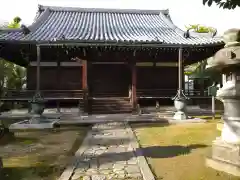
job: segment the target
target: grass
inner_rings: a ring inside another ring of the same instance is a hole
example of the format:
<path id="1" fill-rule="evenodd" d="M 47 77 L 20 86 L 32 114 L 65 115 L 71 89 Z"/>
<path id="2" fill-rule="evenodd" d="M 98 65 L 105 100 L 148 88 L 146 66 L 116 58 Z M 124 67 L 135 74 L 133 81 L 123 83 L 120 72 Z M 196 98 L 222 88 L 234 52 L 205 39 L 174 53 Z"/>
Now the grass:
<path id="1" fill-rule="evenodd" d="M 205 115 L 202 115 L 198 116 L 192 116 L 195 118 L 199 118 L 207 120 L 212 120 L 212 116 Z M 218 114 L 215 115 L 215 120 L 221 121 L 220 120 L 222 115 Z"/>
<path id="2" fill-rule="evenodd" d="M 151 168 L 155 174 L 158 180 L 162 179 L 167 180 L 235 180 L 239 180 L 240 178 L 235 177 L 222 172 L 220 172 L 205 166 L 205 160 L 206 156 L 211 152 L 211 143 L 216 137 L 220 135 L 220 131 L 217 130 L 216 126 L 217 122 L 211 121 L 207 123 L 191 124 L 180 124 L 165 126 L 157 125 L 153 126 L 149 125 L 137 124 L 132 125 L 132 126 L 143 149 L 145 155 Z"/>
<path id="3" fill-rule="evenodd" d="M 58 178 L 61 174 L 66 166 L 70 162 L 71 158 L 79 147 L 89 127 L 77 127 L 77 128 L 54 132 L 22 132 L 16 133 L 14 137 L 6 137 L 0 140 L 0 155 L 3 159 L 4 166 L 2 179 L 7 180 L 54 180 Z"/>

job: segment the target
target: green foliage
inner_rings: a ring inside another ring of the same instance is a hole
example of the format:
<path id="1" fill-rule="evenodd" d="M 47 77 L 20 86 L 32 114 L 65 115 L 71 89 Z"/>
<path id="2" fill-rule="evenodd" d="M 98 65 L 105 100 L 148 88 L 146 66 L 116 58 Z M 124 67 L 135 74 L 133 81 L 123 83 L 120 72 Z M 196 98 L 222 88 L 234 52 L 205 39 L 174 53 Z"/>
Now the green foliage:
<path id="1" fill-rule="evenodd" d="M 7 61 L 2 59 L 0 59 L 0 98 L 4 96 L 6 94 L 6 90 L 8 89 L 15 90 L 21 90 L 26 82 L 26 72 L 25 68 L 22 67 Z M 0 107 L 4 104 L 0 102 Z"/>
<path id="2" fill-rule="evenodd" d="M 3 95 L 4 95 L 4 90 L 7 89 L 22 89 L 23 86 L 26 80 L 26 73 L 25 68 L 19 66 L 5 60 L 1 59 L 0 60 L 0 96 Z"/>
<path id="3" fill-rule="evenodd" d="M 235 9 L 236 7 L 240 7 L 240 0 L 203 0 L 203 4 L 206 5 L 206 3 L 209 7 L 210 6 L 214 3 L 216 3 L 220 8 L 227 9 Z"/>
<path id="4" fill-rule="evenodd" d="M 13 63 L 12 63 L 0 58 L 0 97 L 4 96 L 6 92 L 7 89 L 18 90 L 22 89 L 23 85 L 25 84 L 26 78 L 26 72 L 25 68 L 24 68 Z M 8 28 L 19 28 L 20 26 L 20 24 L 21 18 L 17 17 L 15 17 L 13 21 L 13 22 L 8 25 Z M 0 27 L 6 27 L 6 26 L 2 24 Z M 0 101 L 0 106 L 2 105 Z"/>
<path id="5" fill-rule="evenodd" d="M 17 17 L 14 18 L 12 22 L 8 25 L 8 28 L 17 29 L 15 28 L 20 28 L 20 26 L 21 18 L 17 16 Z"/>
<path id="6" fill-rule="evenodd" d="M 187 76 L 188 74 L 190 78 L 195 79 L 201 79 L 208 78 L 212 80 L 212 81 L 219 82 L 221 81 L 221 76 L 220 76 L 216 73 L 211 71 L 207 71 L 206 69 L 207 61 L 208 59 L 202 61 L 201 62 L 195 63 L 185 67 L 185 73 Z"/>
<path id="7" fill-rule="evenodd" d="M 209 27 L 197 24 L 192 24 L 194 25 L 185 26 L 187 30 L 193 30 L 194 32 L 201 33 L 212 33 L 216 32 L 216 29 L 212 27 Z"/>
<path id="8" fill-rule="evenodd" d="M 198 62 L 187 66 L 185 66 L 184 71 L 185 76 L 186 75 L 190 75 L 194 73 L 199 66 L 200 66 L 201 62 Z"/>

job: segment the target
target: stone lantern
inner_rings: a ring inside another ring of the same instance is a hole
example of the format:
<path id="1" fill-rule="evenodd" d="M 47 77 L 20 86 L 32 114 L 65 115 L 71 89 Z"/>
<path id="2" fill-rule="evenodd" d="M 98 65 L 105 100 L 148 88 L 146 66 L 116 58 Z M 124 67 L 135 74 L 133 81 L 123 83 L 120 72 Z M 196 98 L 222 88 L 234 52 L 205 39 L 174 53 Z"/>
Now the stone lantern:
<path id="1" fill-rule="evenodd" d="M 224 113 L 223 117 L 224 125 L 222 131 L 221 136 L 216 139 L 213 143 L 212 148 L 212 153 L 211 157 L 207 159 L 207 165 L 218 170 L 227 172 L 236 176 L 240 176 L 240 29 L 230 29 L 224 33 L 223 39 L 225 43 L 225 47 L 217 52 L 210 61 L 208 61 L 207 70 L 219 71 L 219 75 L 222 75 L 223 83 L 222 81 L 223 86 L 217 92 L 216 97 L 223 102 L 224 108 Z"/>

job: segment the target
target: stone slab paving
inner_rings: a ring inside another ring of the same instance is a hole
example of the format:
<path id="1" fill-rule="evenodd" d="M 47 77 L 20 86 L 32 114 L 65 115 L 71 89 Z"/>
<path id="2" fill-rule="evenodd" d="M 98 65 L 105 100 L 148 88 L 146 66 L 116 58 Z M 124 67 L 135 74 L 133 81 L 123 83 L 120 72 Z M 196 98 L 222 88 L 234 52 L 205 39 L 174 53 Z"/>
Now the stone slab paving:
<path id="1" fill-rule="evenodd" d="M 78 108 L 61 108 L 61 113 L 57 113 L 57 109 L 53 108 L 51 109 L 47 109 L 44 111 L 44 115 L 49 118 L 59 118 L 61 119 L 57 122 L 61 125 L 70 124 L 90 124 L 110 122 L 117 122 L 115 121 L 122 122 L 162 122 L 175 123 L 179 123 L 175 120 L 172 120 L 174 113 L 174 107 L 160 107 L 160 109 L 156 112 L 148 113 L 140 115 L 126 114 L 116 114 L 94 115 L 87 115 L 79 116 L 77 112 L 78 112 Z M 23 120 L 27 119 L 29 116 L 26 109 L 21 109 L 17 110 L 14 110 L 0 114 L 0 118 L 6 120 L 10 119 Z M 211 114 L 210 110 L 203 110 L 197 107 L 193 106 L 194 107 L 188 106 L 189 111 L 188 115 L 199 113 L 207 114 Z M 194 122 L 198 122 L 200 120 L 194 119 L 189 119 Z"/>
<path id="2" fill-rule="evenodd" d="M 108 123 L 101 123 L 95 124 L 92 128 L 88 133 L 82 145 L 76 153 L 73 162 L 63 173 L 59 180 L 125 180 L 143 180 L 145 175 L 141 174 L 145 172 L 150 172 L 150 176 L 147 177 L 148 180 L 153 180 L 154 178 L 148 166 L 142 166 L 142 160 L 147 164 L 145 158 L 141 160 L 139 162 L 140 157 L 136 156 L 136 140 L 132 133 L 131 129 L 126 123 L 122 122 L 110 122 Z"/>
<path id="3" fill-rule="evenodd" d="M 44 112 L 44 115 L 49 116 L 60 116 L 58 115 L 65 116 L 78 116 L 78 108 L 62 108 L 60 109 L 61 113 L 60 114 L 58 113 L 56 108 L 46 108 Z M 20 118 L 21 117 L 26 117 L 28 114 L 28 110 L 26 109 L 13 109 L 13 110 L 6 112 L 1 112 L 1 117 L 7 118 L 14 117 Z M 202 109 L 197 106 L 188 106 L 187 108 L 189 112 L 194 113 L 198 112 L 206 113 L 210 113 L 211 115 L 211 108 L 207 109 Z M 165 113 L 171 113 L 175 112 L 175 108 L 172 106 L 160 106 L 158 112 Z M 151 107 L 152 108 L 144 108 L 149 110 L 147 111 L 151 113 L 156 113 L 156 109 Z M 102 116 L 107 116 L 105 115 L 93 115 L 93 117 Z M 215 110 L 217 111 L 215 112 L 223 112 L 221 111 Z M 121 114 L 124 115 L 130 115 L 128 114 Z"/>

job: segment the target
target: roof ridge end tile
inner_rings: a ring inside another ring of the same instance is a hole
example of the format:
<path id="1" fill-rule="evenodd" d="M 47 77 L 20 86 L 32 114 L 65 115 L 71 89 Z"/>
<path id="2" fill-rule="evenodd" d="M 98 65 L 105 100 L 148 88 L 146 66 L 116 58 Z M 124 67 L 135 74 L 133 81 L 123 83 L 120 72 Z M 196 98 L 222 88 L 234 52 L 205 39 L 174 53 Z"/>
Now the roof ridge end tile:
<path id="1" fill-rule="evenodd" d="M 47 7 L 36 19 L 34 23 L 33 23 L 28 27 L 30 31 L 34 31 L 48 18 L 50 14 L 50 11 Z"/>
<path id="2" fill-rule="evenodd" d="M 165 15 L 169 15 L 169 9 L 159 10 L 140 9 L 123 9 L 105 8 L 90 8 L 76 7 L 72 7 L 54 6 L 48 6 L 38 5 L 39 9 L 39 11 L 45 11 L 43 10 L 48 9 L 51 11 L 62 11 L 85 12 L 94 12 L 111 13 L 123 13 L 140 14 L 152 14 L 157 15 L 161 13 Z"/>

